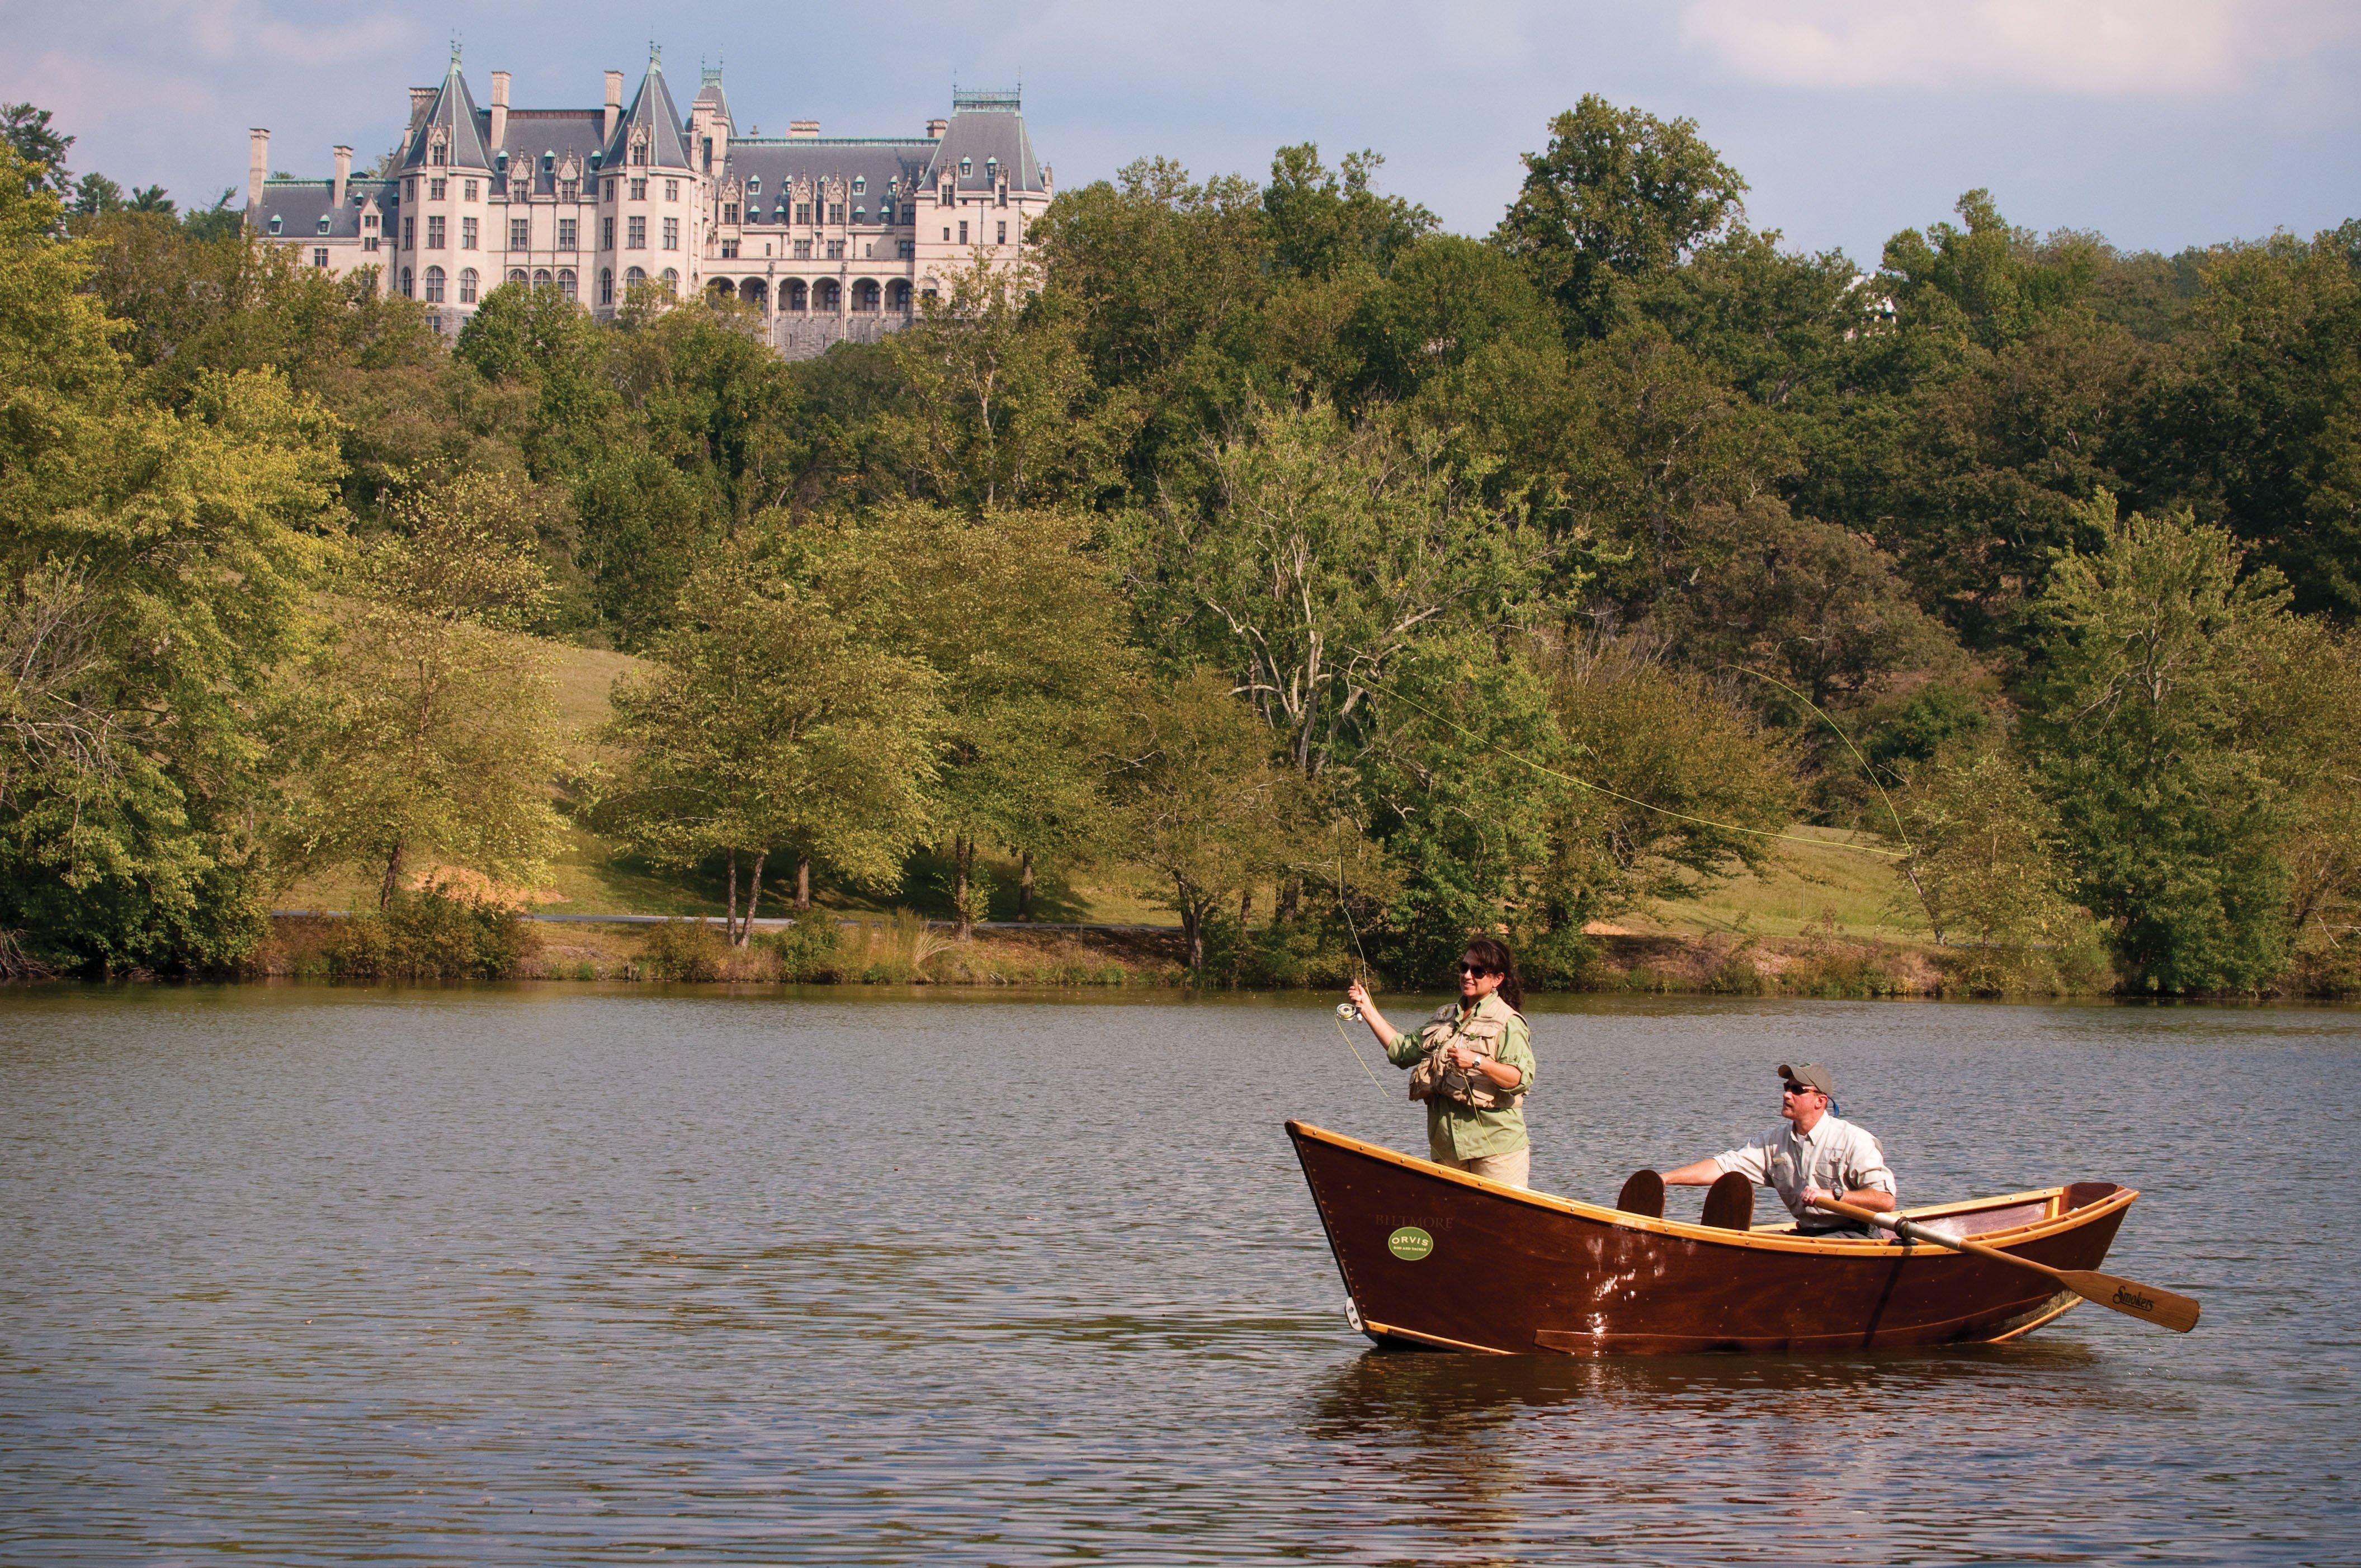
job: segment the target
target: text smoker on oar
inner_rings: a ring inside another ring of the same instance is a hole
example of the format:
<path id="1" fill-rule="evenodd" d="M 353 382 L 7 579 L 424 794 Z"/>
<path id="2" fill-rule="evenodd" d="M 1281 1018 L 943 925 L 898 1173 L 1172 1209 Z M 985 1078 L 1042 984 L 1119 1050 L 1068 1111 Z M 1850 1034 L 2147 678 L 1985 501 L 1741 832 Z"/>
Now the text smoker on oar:
<path id="1" fill-rule="evenodd" d="M 1780 1123 L 1748 1145 L 1658 1174 L 1635 1172 L 1610 1207 L 1530 1190 L 1530 1146 L 1521 1105 L 1535 1086 L 1536 1066 L 1513 955 L 1504 942 L 1486 937 L 1469 943 L 1458 963 L 1457 999 L 1410 1034 L 1392 1026 L 1357 980 L 1346 994 L 1392 1064 L 1410 1069 L 1410 1097 L 1426 1102 L 1429 1157 L 1421 1159 L 1296 1121 L 1287 1124 L 1348 1293 L 1352 1322 L 1380 1347 L 1494 1354 L 1846 1351 L 2006 1341 L 2034 1331 L 2086 1299 L 2180 1332 L 2196 1325 L 2196 1300 L 2098 1271 L 2137 1191 L 2108 1180 L 2088 1180 L 1905 1210 L 1878 1138 L 1840 1116 L 1834 1072 L 1820 1064 L 1777 1065 Z M 1710 1187 L 1698 1223 L 1664 1218 L 1666 1184 Z M 1789 1213 L 1777 1223 L 1753 1223 L 1755 1188 L 1772 1187 Z"/>

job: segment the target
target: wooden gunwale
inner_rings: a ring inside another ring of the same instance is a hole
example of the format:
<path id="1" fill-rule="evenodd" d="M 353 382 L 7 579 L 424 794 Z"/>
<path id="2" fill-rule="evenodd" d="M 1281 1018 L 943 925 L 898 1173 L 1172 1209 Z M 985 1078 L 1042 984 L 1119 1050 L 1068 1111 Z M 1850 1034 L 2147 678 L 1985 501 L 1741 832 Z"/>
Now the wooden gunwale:
<path id="1" fill-rule="evenodd" d="M 1887 1256 L 1959 1255 L 1943 1247 L 1885 1237 L 1877 1243 L 1810 1238 L 1777 1230 L 1733 1231 L 1680 1221 L 1648 1218 L 1609 1207 L 1506 1185 L 1292 1119 L 1286 1128 L 1301 1136 L 1529 1206 L 1621 1228 L 1685 1238 L 1725 1247 L 1858 1257 L 1864 1245 L 1878 1245 Z M 2136 1190 L 2119 1185 L 2114 1191 L 2085 1206 L 2026 1224 L 1974 1234 L 1974 1240 L 1994 1246 L 2014 1245 L 2071 1231 L 2129 1205 L 2140 1195 Z M 2026 1203 L 2048 1202 L 2054 1207 L 2066 1191 L 2066 1183 L 2044 1189 L 1902 1210 L 1901 1217 L 1921 1221 Z M 1325 1205 L 1313 1193 L 1326 1224 Z"/>

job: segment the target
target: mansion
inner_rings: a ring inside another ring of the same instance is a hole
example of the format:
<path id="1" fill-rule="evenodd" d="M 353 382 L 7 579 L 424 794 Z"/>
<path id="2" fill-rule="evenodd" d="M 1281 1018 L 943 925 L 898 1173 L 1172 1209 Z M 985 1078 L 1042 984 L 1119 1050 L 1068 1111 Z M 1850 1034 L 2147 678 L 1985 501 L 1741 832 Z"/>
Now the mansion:
<path id="1" fill-rule="evenodd" d="M 355 177 L 351 147 L 336 146 L 332 179 L 270 178 L 268 129 L 252 131 L 246 221 L 257 235 L 297 247 L 304 262 L 340 276 L 376 268 L 379 288 L 422 300 L 445 333 L 454 334 L 485 292 L 505 280 L 555 288 L 605 317 L 636 287 L 731 296 L 760 313 L 771 342 L 788 357 L 811 356 L 838 340 L 871 341 L 909 320 L 916 294 L 939 291 L 953 273 L 981 259 L 1010 261 L 1052 192 L 1050 171 L 1036 159 L 1016 93 L 954 93 L 950 118 L 927 121 L 923 137 L 822 137 L 817 122 L 791 121 L 785 137 L 738 133 L 718 70 L 709 70 L 684 116 L 654 57 L 627 107 L 621 71 L 607 71 L 601 108 L 511 108 L 508 71 L 491 72 L 489 107 L 478 107 L 456 52 L 439 86 L 412 88 L 406 132 L 389 173 Z"/>

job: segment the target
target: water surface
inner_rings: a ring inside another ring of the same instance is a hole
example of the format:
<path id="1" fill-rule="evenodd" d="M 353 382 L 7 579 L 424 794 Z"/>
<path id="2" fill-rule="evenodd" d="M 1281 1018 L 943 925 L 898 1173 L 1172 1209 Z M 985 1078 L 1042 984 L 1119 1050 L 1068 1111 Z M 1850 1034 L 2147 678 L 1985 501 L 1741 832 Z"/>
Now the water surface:
<path id="1" fill-rule="evenodd" d="M 1777 1062 L 1831 1063 L 1849 1114 L 1882 1135 L 1911 1203 L 2098 1177 L 2142 1188 L 2109 1267 L 2201 1297 L 2206 1320 L 2184 1339 L 2087 1307 L 2017 1344 L 1930 1354 L 1597 1361 L 1376 1354 L 1344 1322 L 1342 1288 L 1279 1124 L 1290 1114 L 1419 1152 L 1422 1125 L 1391 1069 L 1374 1090 L 1317 997 L 1224 1003 L 549 987 L 429 991 L 82 989 L 0 998 L 0 1553 L 38 1563 L 1009 1562 L 2288 1563 L 2356 1560 L 2356 1143 L 2361 1015 L 2342 1010 L 1998 1006 L 1689 1000 L 1536 1003 L 1535 1184 L 1605 1201 L 1635 1166 L 1664 1168 L 1731 1145 L 1775 1121 Z"/>

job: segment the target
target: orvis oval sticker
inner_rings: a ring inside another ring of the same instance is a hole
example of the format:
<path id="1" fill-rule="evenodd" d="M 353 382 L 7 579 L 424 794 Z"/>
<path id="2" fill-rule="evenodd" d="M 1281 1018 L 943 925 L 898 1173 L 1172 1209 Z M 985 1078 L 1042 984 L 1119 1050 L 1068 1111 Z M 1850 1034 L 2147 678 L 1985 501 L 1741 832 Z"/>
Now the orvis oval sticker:
<path id="1" fill-rule="evenodd" d="M 1425 1258 L 1433 1253 L 1435 1245 L 1433 1236 L 1426 1230 L 1414 1226 L 1406 1226 L 1394 1230 L 1386 1241 L 1389 1252 L 1398 1258 L 1407 1261 L 1415 1261 Z"/>

